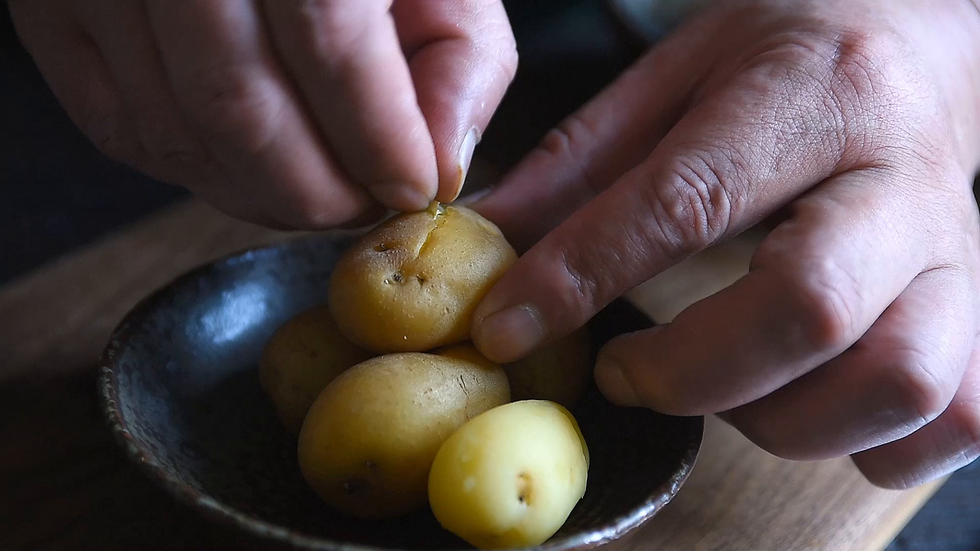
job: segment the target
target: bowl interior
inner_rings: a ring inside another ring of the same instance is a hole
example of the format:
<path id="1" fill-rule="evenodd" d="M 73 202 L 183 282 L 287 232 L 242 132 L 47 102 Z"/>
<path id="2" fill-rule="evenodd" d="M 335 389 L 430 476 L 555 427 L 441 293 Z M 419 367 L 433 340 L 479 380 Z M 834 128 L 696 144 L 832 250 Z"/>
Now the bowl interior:
<path id="1" fill-rule="evenodd" d="M 104 356 L 102 393 L 109 421 L 127 452 L 157 480 L 193 505 L 255 533 L 300 547 L 327 549 L 367 547 L 407 549 L 467 549 L 467 544 L 441 529 L 428 511 L 396 521 L 356 521 L 330 511 L 307 487 L 297 467 L 295 439 L 283 429 L 259 385 L 256 361 L 265 343 L 278 326 L 301 310 L 324 302 L 330 270 L 352 239 L 339 234 L 321 234 L 226 258 L 189 273 L 139 304 L 117 328 Z M 653 514 L 674 495 L 692 466 L 701 442 L 703 419 L 668 417 L 648 410 L 613 407 L 593 389 L 576 411 L 592 457 L 587 493 L 560 532 L 545 546 L 556 549 L 568 549 L 618 537 Z M 651 321 L 625 301 L 616 301 L 590 322 L 596 349 L 613 336 L 651 326 Z"/>

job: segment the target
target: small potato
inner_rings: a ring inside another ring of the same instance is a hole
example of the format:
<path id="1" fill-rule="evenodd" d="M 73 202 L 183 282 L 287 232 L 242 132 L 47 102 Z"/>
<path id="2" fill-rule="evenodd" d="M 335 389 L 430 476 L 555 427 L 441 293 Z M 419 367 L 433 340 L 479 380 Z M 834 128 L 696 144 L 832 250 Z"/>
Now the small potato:
<path id="1" fill-rule="evenodd" d="M 309 411 L 299 436 L 298 457 L 302 473 L 310 485 L 324 501 L 338 511 L 360 518 L 380 518 L 400 516 L 424 507 L 427 499 L 427 478 L 433 458 L 444 440 L 468 420 L 491 408 L 509 402 L 510 396 L 506 375 L 500 367 L 482 365 L 459 359 L 424 353 L 395 353 L 370 359 L 343 373 L 324 389 Z"/>
<path id="2" fill-rule="evenodd" d="M 496 226 L 467 207 L 433 205 L 426 211 L 396 215 L 362 237 L 346 251 L 335 268 L 329 288 L 329 300 L 333 314 L 342 331 L 355 343 L 377 352 L 424 351 L 468 339 L 474 309 L 493 284 L 516 261 L 517 255 Z"/>
<path id="3" fill-rule="evenodd" d="M 446 440 L 435 457 L 429 477 L 429 500 L 433 513 L 442 526 L 478 548 L 488 549 L 532 547 L 543 543 L 559 530 L 586 490 L 589 462 L 589 451 L 576 421 L 566 408 L 552 402 L 531 400 L 510 403 L 490 410 L 469 421 Z"/>
<path id="4" fill-rule="evenodd" d="M 502 368 L 502 366 L 493 362 L 484 356 L 479 351 L 471 342 L 463 342 L 440 348 L 432 352 L 438 355 L 458 359 L 474 363 L 488 369 Z M 514 399 L 513 390 L 511 387 L 510 391 L 511 399 Z"/>
<path id="5" fill-rule="evenodd" d="M 508 376 L 513 400 L 537 399 L 556 402 L 567 408 L 573 408 L 584 394 L 593 377 L 593 367 L 590 336 L 587 328 L 582 328 L 537 350 L 519 361 L 503 366 Z"/>
<path id="6" fill-rule="evenodd" d="M 260 384 L 272 402 L 283 425 L 294 434 L 298 434 L 307 411 L 321 391 L 341 372 L 371 357 L 372 353 L 353 344 L 342 334 L 334 322 L 326 304 L 303 311 L 279 327 L 266 345 L 259 362 Z"/>

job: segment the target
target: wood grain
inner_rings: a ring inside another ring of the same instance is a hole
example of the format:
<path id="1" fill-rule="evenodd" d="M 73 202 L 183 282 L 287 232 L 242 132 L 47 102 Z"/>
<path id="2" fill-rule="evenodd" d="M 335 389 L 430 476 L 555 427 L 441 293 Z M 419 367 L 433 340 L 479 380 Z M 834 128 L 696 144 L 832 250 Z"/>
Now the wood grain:
<path id="1" fill-rule="evenodd" d="M 224 217 L 196 201 L 159 214 L 119 234 L 8 285 L 0 291 L 0 521 L 0 550 L 108 549 L 258 549 L 264 546 L 198 517 L 170 500 L 123 459 L 104 431 L 95 396 L 94 365 L 111 329 L 132 305 L 176 275 L 225 253 L 287 237 Z M 609 546 L 619 550 L 693 550 L 882 549 L 939 485 L 937 483 L 906 492 L 889 492 L 870 487 L 848 460 L 793 464 L 760 451 L 731 428 L 712 418 L 708 424 L 703 454 L 691 478 L 676 500 L 632 539 Z M 744 265 L 752 243 L 734 242 L 687 263 L 653 283 L 638 288 L 629 296 L 664 320 L 683 305 L 730 283 Z"/>

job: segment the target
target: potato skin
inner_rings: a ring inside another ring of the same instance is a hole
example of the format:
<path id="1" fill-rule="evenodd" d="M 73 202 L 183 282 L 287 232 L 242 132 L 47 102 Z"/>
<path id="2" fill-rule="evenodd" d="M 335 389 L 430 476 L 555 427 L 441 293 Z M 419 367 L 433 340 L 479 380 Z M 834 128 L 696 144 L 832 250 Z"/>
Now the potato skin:
<path id="1" fill-rule="evenodd" d="M 301 470 L 308 483 L 327 504 L 342 513 L 361 518 L 383 518 L 400 516 L 424 508 L 427 498 L 427 477 L 434 456 L 444 440 L 468 420 L 491 408 L 509 401 L 510 395 L 506 375 L 500 367 L 479 365 L 468 361 L 426 353 L 394 353 L 373 358 L 355 366 L 337 377 L 319 396 L 309 411 L 299 437 L 298 453 Z"/>
<path id="2" fill-rule="evenodd" d="M 347 369 L 373 356 L 371 352 L 355 345 L 341 333 L 334 321 L 328 307 L 325 303 L 299 313 L 279 327 L 266 344 L 259 361 L 260 384 L 274 406 L 281 422 L 291 433 L 298 434 L 307 412 L 320 392 L 337 376 Z"/>
<path id="3" fill-rule="evenodd" d="M 488 359 L 470 342 L 462 342 L 437 349 L 432 352 L 438 355 L 466 361 L 482 366 L 487 369 L 497 369 L 505 367 Z M 508 379 L 508 385 L 510 389 L 510 398 L 514 399 L 513 389 L 510 385 Z"/>
<path id="4" fill-rule="evenodd" d="M 346 336 L 361 346 L 381 353 L 428 350 L 469 339 L 473 310 L 493 284 L 517 259 L 516 253 L 495 225 L 470 209 L 453 206 L 434 206 L 426 211 L 396 215 L 364 235 L 349 248 L 336 265 L 329 288 L 329 302 L 336 321 Z"/>
<path id="5" fill-rule="evenodd" d="M 520 548 L 537 546 L 546 541 L 560 529 L 586 490 L 589 464 L 588 448 L 576 421 L 567 409 L 553 402 L 533 400 L 509 403 L 490 410 L 469 421 L 444 442 L 434 460 L 429 477 L 429 502 L 434 515 L 443 527 L 480 549 Z"/>
<path id="6" fill-rule="evenodd" d="M 533 399 L 553 401 L 569 409 L 573 408 L 583 396 L 593 377 L 593 366 L 591 350 L 591 338 L 587 328 L 581 328 L 566 336 L 548 344 L 516 362 L 503 366 L 508 376 L 513 400 L 524 400 Z"/>

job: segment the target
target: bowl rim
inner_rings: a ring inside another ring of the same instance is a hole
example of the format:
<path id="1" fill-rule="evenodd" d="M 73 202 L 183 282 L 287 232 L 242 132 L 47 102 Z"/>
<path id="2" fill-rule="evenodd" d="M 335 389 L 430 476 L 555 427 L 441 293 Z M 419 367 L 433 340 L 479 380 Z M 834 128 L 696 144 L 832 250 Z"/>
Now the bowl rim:
<path id="1" fill-rule="evenodd" d="M 248 514 L 215 499 L 170 475 L 149 449 L 140 445 L 138 439 L 129 431 L 127 422 L 117 404 L 119 393 L 116 363 L 130 336 L 145 316 L 173 290 L 210 272 L 236 262 L 246 261 L 255 256 L 305 248 L 319 242 L 355 238 L 362 232 L 347 230 L 329 230 L 285 239 L 262 245 L 238 249 L 197 265 L 160 286 L 133 305 L 114 327 L 98 361 L 97 390 L 100 410 L 116 444 L 144 476 L 179 502 L 227 526 L 240 529 L 253 536 L 289 545 L 296 549 L 315 551 L 411 551 L 339 541 L 294 530 Z M 690 426 L 683 456 L 673 474 L 627 513 L 602 528 L 568 535 L 529 549 L 537 551 L 575 551 L 596 547 L 621 538 L 642 526 L 671 501 L 689 477 L 698 459 L 704 437 L 704 416 L 678 417 Z M 631 303 L 624 297 L 615 300 Z M 453 551 L 471 551 L 470 547 Z"/>

